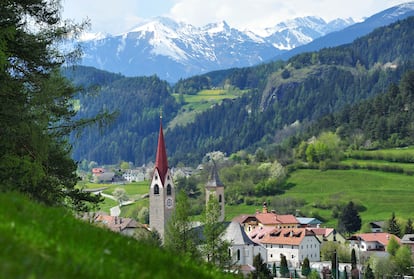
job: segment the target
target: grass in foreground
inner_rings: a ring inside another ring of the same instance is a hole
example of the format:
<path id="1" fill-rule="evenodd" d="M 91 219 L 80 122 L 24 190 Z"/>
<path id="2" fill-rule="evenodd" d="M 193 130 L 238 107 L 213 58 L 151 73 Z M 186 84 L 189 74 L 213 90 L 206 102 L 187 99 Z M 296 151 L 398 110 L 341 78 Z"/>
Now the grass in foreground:
<path id="1" fill-rule="evenodd" d="M 89 224 L 75 218 L 68 212 L 61 208 L 51 208 L 40 205 L 29 200 L 21 195 L 13 193 L 0 193 L 0 200 L 0 257 L 1 278 L 144 278 L 234 278 L 230 275 L 224 274 L 207 266 L 198 264 L 189 259 L 174 256 L 160 249 L 148 246 L 135 240 Z"/>

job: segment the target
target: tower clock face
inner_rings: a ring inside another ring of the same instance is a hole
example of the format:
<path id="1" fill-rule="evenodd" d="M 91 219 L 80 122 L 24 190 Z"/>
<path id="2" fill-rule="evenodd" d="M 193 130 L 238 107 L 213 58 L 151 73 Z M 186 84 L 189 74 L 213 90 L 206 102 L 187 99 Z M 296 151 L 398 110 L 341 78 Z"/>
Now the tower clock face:
<path id="1" fill-rule="evenodd" d="M 170 209 L 171 208 L 173 207 L 173 199 L 170 197 L 169 196 L 166 200 L 166 207 Z"/>

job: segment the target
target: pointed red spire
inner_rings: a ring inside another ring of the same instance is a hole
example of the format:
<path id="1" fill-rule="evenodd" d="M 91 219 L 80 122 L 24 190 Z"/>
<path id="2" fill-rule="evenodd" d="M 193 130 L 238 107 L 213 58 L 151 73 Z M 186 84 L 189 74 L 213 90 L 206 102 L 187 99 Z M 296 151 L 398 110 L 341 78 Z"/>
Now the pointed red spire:
<path id="1" fill-rule="evenodd" d="M 164 139 L 162 124 L 162 114 L 160 117 L 160 127 L 158 140 L 158 144 L 156 157 L 155 168 L 157 169 L 161 179 L 162 183 L 164 183 L 164 180 L 168 170 L 168 165 L 166 149 Z"/>

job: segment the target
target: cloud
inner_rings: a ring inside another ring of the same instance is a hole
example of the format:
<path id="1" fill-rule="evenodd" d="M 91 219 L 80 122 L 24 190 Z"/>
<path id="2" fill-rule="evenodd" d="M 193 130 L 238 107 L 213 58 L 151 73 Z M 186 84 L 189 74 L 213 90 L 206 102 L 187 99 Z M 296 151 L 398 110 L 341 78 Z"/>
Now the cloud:
<path id="1" fill-rule="evenodd" d="M 408 1 L 400 0 L 312 0 L 219 0 L 120 0 L 116 1 L 110 0 L 61 0 L 64 7 L 64 17 L 79 20 L 87 18 L 91 20 L 93 32 L 104 32 L 115 34 L 128 31 L 144 19 L 148 19 L 157 16 L 167 15 L 177 20 L 182 21 L 198 26 L 202 26 L 206 24 L 225 20 L 230 26 L 242 29 L 258 30 L 272 26 L 287 19 L 311 15 L 321 17 L 326 20 L 351 17 L 358 19 L 370 16 L 389 7 Z"/>
<path id="2" fill-rule="evenodd" d="M 199 26 L 212 22 L 226 20 L 230 25 L 241 29 L 254 27 L 259 28 L 269 27 L 288 19 L 310 15 L 319 16 L 328 21 L 339 17 L 344 18 L 352 17 L 358 19 L 370 16 L 380 11 L 400 3 L 408 1 L 388 0 L 379 1 L 377 0 L 315 0 L 311 1 L 307 0 L 257 0 L 253 1 L 249 0 L 211 0 L 207 1 L 199 0 L 177 0 L 175 4 L 170 11 L 171 17 Z"/>

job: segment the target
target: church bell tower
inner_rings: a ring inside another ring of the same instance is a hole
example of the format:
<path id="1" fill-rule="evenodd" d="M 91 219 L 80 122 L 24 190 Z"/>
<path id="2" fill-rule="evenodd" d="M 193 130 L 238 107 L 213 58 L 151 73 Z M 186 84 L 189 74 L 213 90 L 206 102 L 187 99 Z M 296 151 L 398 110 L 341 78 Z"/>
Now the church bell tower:
<path id="1" fill-rule="evenodd" d="M 224 221 L 225 217 L 225 213 L 224 209 L 225 207 L 224 192 L 224 186 L 220 179 L 218 174 L 216 165 L 214 161 L 213 162 L 213 163 L 209 179 L 205 187 L 206 193 L 206 205 L 207 205 L 210 198 L 214 195 L 217 199 L 219 203 L 220 209 L 220 213 L 219 220 L 217 220 L 221 222 Z"/>
<path id="2" fill-rule="evenodd" d="M 157 230 L 160 235 L 163 241 L 167 223 L 175 207 L 175 189 L 170 171 L 168 165 L 166 149 L 164 139 L 162 124 L 162 116 L 160 116 L 160 125 L 156 157 L 155 166 L 150 186 L 149 197 L 149 208 L 150 206 L 149 218 L 150 228 Z"/>

